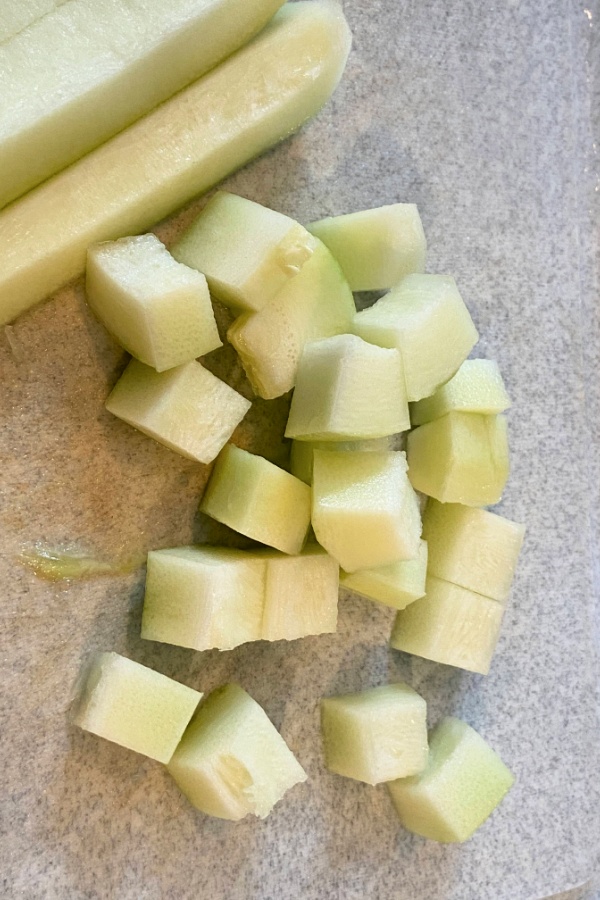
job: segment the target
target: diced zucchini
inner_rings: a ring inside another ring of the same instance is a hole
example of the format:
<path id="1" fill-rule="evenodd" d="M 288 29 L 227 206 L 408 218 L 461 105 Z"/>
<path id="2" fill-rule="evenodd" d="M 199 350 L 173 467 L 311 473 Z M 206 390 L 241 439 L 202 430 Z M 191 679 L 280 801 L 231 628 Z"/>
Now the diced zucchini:
<path id="1" fill-rule="evenodd" d="M 141 634 L 142 638 L 194 649 L 200 651 L 210 649 L 229 650 L 243 643 L 260 639 L 265 590 L 266 562 L 255 555 L 229 548 L 191 546 L 149 552 L 148 556 L 147 573 Z"/>
<path id="2" fill-rule="evenodd" d="M 122 746 L 163 763 L 169 762 L 202 696 L 197 691 L 116 653 L 101 653 L 96 656 L 90 669 L 74 722 L 81 728 Z"/>
<path id="3" fill-rule="evenodd" d="M 294 387 L 299 360 L 306 343 L 350 331 L 355 308 L 353 297 L 339 266 L 324 245 L 317 241 L 314 251 L 298 273 L 260 311 L 240 316 L 230 327 L 227 337 L 239 355 L 247 375 L 256 393 L 266 399 L 273 399 L 286 393 Z"/>
<path id="4" fill-rule="evenodd" d="M 289 217 L 242 197 L 220 190 L 208 203 L 197 218 L 172 248 L 174 258 L 206 275 L 213 296 L 235 310 L 257 311 L 267 304 L 290 279 L 295 277 L 312 255 L 317 243 L 307 230 Z"/>
<path id="5" fill-rule="evenodd" d="M 265 641 L 293 640 L 307 636 L 336 632 L 337 622 L 339 568 L 336 561 L 317 545 L 308 545 L 299 556 L 282 555 L 273 551 L 266 551 L 263 555 L 266 562 L 266 584 L 261 636 Z"/>
<path id="6" fill-rule="evenodd" d="M 525 527 L 491 512 L 451 503 L 440 503 L 430 498 L 423 517 L 423 536 L 427 539 L 429 548 L 429 561 L 428 570 L 430 574 L 501 602 L 507 601 L 525 531 Z"/>
<path id="7" fill-rule="evenodd" d="M 458 719 L 449 717 L 440 722 L 429 736 L 429 761 L 426 769 L 416 776 L 392 782 L 388 786 L 393 802 L 404 827 L 414 833 L 439 842 L 448 843 L 463 842 L 470 838 L 500 803 L 515 781 L 514 777 L 496 753 L 474 729 Z"/>
<path id="8" fill-rule="evenodd" d="M 488 416 L 459 412 L 453 412 L 410 431 L 407 440 L 407 452 L 410 479 L 415 489 L 444 503 L 458 503 L 475 507 L 492 505 L 500 501 L 509 473 L 509 458 L 506 419 L 502 416 Z"/>
<path id="9" fill-rule="evenodd" d="M 426 239 L 416 204 L 398 203 L 381 207 L 323 219 L 308 226 L 308 230 L 321 240 L 330 250 L 339 263 L 353 291 L 388 290 L 408 274 L 424 272 L 426 249 Z"/>
<path id="10" fill-rule="evenodd" d="M 300 552 L 305 541 L 310 523 L 310 488 L 292 475 L 265 459 L 229 444 L 222 451 L 216 463 L 200 506 L 201 511 L 244 535 L 286 553 L 295 554 Z"/>
<path id="11" fill-rule="evenodd" d="M 285 436 L 297 439 L 313 441 L 366 440 L 393 435 L 408 429 L 410 425 L 401 357 L 399 352 L 374 346 L 353 335 L 346 334 L 307 344 L 300 359 Z"/>
<path id="12" fill-rule="evenodd" d="M 411 426 L 416 427 L 443 416 L 452 411 L 468 412 L 492 415 L 502 413 L 511 406 L 498 365 L 495 361 L 481 359 L 467 359 L 460 367 L 454 376 L 431 396 L 410 405 Z"/>
<path id="13" fill-rule="evenodd" d="M 392 347 L 401 350 L 404 366 L 408 401 L 417 401 L 429 396 L 456 373 L 478 339 L 478 334 L 453 278 L 449 276 L 413 274 L 402 279 L 396 287 L 372 306 L 356 314 L 353 327 L 354 332 L 366 340 L 384 347 Z"/>
<path id="14" fill-rule="evenodd" d="M 148 234 L 94 245 L 87 251 L 86 290 L 88 302 L 98 317 L 124 348 L 137 359 L 160 372 L 188 362 L 221 346 L 220 340 L 205 277 L 198 272 L 176 262 L 155 235 Z"/>
<path id="15" fill-rule="evenodd" d="M 194 360 L 160 374 L 136 360 L 132 360 L 106 402 L 106 408 L 113 414 L 181 455 L 202 463 L 209 463 L 216 457 L 252 404 Z"/>
<path id="16" fill-rule="evenodd" d="M 391 637 L 391 646 L 398 650 L 438 662 L 481 674 L 488 674 L 500 630 L 504 607 L 496 601 L 429 575 L 426 581 L 426 595 L 397 613 Z"/>
<path id="17" fill-rule="evenodd" d="M 201 705 L 168 766 L 169 772 L 192 805 L 206 814 L 237 822 L 250 813 L 264 819 L 276 804 L 291 787 L 306 780 L 306 774 L 262 708 L 238 685 L 228 684 L 212 692 Z"/>
<path id="18" fill-rule="evenodd" d="M 358 693 L 321 699 L 321 723 L 326 765 L 329 770 L 337 774 L 373 785 L 422 772 L 427 763 L 428 750 L 425 700 L 406 684 L 399 683 L 369 689 Z"/>
<path id="19" fill-rule="evenodd" d="M 319 545 L 310 545 L 300 555 L 290 556 L 274 550 L 241 551 L 229 548 L 193 546 L 149 552 L 142 626 L 142 638 L 200 650 L 212 649 L 228 650 L 246 642 L 260 640 L 293 640 L 307 636 L 335 632 L 337 620 L 339 566 Z"/>
<path id="20" fill-rule="evenodd" d="M 318 541 L 339 563 L 346 572 L 390 564 L 402 559 L 412 559 L 418 555 L 420 542 L 421 524 L 418 500 L 408 480 L 405 454 L 401 452 L 341 452 L 315 450 L 314 455 L 314 469 L 312 523 Z"/>
<path id="21" fill-rule="evenodd" d="M 322 450 L 353 451 L 364 452 L 376 452 L 394 450 L 395 436 L 387 436 L 382 438 L 356 441 L 308 441 L 292 440 L 290 456 L 290 471 L 307 484 L 312 484 L 313 476 L 313 453 L 315 449 Z"/>

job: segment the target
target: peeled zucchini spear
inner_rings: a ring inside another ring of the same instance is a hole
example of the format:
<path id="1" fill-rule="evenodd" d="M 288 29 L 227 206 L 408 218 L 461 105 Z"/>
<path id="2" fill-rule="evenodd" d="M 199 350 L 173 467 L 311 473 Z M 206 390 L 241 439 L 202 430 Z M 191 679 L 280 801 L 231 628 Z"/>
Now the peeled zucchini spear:
<path id="1" fill-rule="evenodd" d="M 12 18 L 13 24 L 22 23 L 22 30 L 0 45 L 0 82 L 5 100 L 0 106 L 0 208 L 91 151 L 221 62 L 259 32 L 282 4 L 284 0 L 211 0 L 138 0 L 129 3 L 122 0 L 72 0 L 62 5 L 46 0 Z M 0 34 L 3 15 L 0 11 Z"/>
<path id="2" fill-rule="evenodd" d="M 86 250 L 92 243 L 141 232 L 296 130 L 324 105 L 340 79 L 350 47 L 350 31 L 338 4 L 306 0 L 285 6 L 252 42 L 159 108 L 0 213 L 0 325 L 7 323 L 85 269 Z"/>

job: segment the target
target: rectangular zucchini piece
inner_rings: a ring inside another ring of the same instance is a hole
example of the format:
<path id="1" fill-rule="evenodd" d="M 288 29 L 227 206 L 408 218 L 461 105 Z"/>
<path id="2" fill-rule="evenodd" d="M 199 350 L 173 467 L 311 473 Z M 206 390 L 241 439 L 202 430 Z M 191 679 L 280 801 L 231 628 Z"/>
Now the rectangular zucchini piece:
<path id="1" fill-rule="evenodd" d="M 314 472 L 312 498 L 312 524 L 318 541 L 347 573 L 416 557 L 419 551 L 421 528 L 420 510 L 416 495 L 408 479 L 405 454 L 399 451 L 383 452 L 359 452 L 316 450 L 314 454 Z"/>
<path id="2" fill-rule="evenodd" d="M 314 450 L 320 450 L 370 452 L 389 451 L 395 449 L 396 436 L 392 435 L 381 438 L 356 441 L 308 441 L 292 440 L 290 455 L 290 472 L 307 484 L 312 484 L 313 476 L 313 456 Z"/>
<path id="3" fill-rule="evenodd" d="M 488 511 L 450 503 L 440 503 L 430 498 L 423 516 L 423 536 L 427 539 L 429 548 L 429 574 L 456 584 L 501 602 L 505 602 L 509 594 L 525 532 L 525 527 L 499 515 Z"/>
<path id="4" fill-rule="evenodd" d="M 243 643 L 260 639 L 265 589 L 266 561 L 251 554 L 231 548 L 191 546 L 149 552 L 141 635 L 145 639 L 186 647 L 200 651 L 210 649 L 229 650 Z"/>
<path id="5" fill-rule="evenodd" d="M 84 271 L 87 248 L 93 243 L 142 232 L 255 157 L 294 132 L 323 106 L 341 78 L 350 46 L 350 32 L 339 5 L 315 0 L 303 0 L 286 5 L 254 40 L 190 86 L 109 141 L 0 212 L 0 325 L 5 324 Z"/>
<path id="6" fill-rule="evenodd" d="M 316 246 L 316 241 L 305 228 L 287 216 L 240 196 L 220 190 L 211 200 L 170 250 L 177 260 L 203 273 L 206 277 L 212 294 L 221 302 L 234 310 L 257 311 L 267 304 L 290 279 L 295 277 L 310 258 Z"/>
<path id="7" fill-rule="evenodd" d="M 504 607 L 496 601 L 429 575 L 426 584 L 426 595 L 397 613 L 391 636 L 391 646 L 395 649 L 441 663 L 481 674 L 488 674 L 500 631 L 504 611 Z"/>
<path id="8" fill-rule="evenodd" d="M 160 0 L 100 0 L 72 0 L 61 5 L 43 3 L 48 12 L 0 46 L 0 81 L 4 95 L 11 101 L 0 106 L 0 209 L 106 141 L 214 67 L 257 34 L 279 8 L 283 0 L 172 0 L 167 4 Z"/>
<path id="9" fill-rule="evenodd" d="M 300 555 L 293 556 L 267 551 L 263 554 L 266 564 L 266 584 L 261 636 L 265 641 L 292 640 L 308 636 L 335 632 L 337 625 L 339 567 L 336 561 L 317 545 L 308 545 Z"/>
<path id="10" fill-rule="evenodd" d="M 229 650 L 243 643 L 260 640 L 293 640 L 311 635 L 335 632 L 337 620 L 339 566 L 319 545 L 310 545 L 300 555 L 292 556 L 272 550 L 243 551 L 224 547 L 190 546 L 149 552 L 141 634 L 142 638 L 203 651 L 209 649 Z"/>
<path id="11" fill-rule="evenodd" d="M 457 503 L 474 507 L 493 505 L 500 501 L 509 473 L 509 455 L 506 418 L 502 416 L 490 416 L 460 412 L 453 412 L 410 431 L 407 440 L 407 455 L 409 466 L 409 477 L 415 489 L 443 503 Z"/>
<path id="12" fill-rule="evenodd" d="M 411 426 L 415 427 L 441 417 L 452 411 L 470 412 L 490 415 L 502 413 L 511 406 L 498 365 L 495 361 L 482 359 L 466 359 L 454 376 L 429 397 L 410 405 Z"/>
<path id="13" fill-rule="evenodd" d="M 197 691 L 147 667 L 113 652 L 97 654 L 91 665 L 73 722 L 85 730 L 165 764 L 169 762 L 202 696 Z"/>
<path id="14" fill-rule="evenodd" d="M 406 684 L 399 683 L 368 689 L 358 693 L 325 698 L 321 702 L 321 723 L 326 765 L 329 770 L 337 774 L 373 785 L 422 772 L 428 762 L 428 748 L 426 717 L 427 709 L 425 700 Z"/>
<path id="15" fill-rule="evenodd" d="M 453 277 L 446 275 L 412 274 L 406 276 L 387 294 L 370 307 L 357 313 L 354 320 L 353 331 L 364 339 L 380 346 L 400 349 L 403 358 L 408 399 L 412 402 L 429 396 L 454 375 L 478 339 L 478 333 Z"/>
<path id="16" fill-rule="evenodd" d="M 201 511 L 246 536 L 288 554 L 300 554 L 306 539 L 310 523 L 311 492 L 308 486 L 292 475 L 261 456 L 228 444 L 221 453 L 215 465 L 200 505 Z"/>
<path id="17" fill-rule="evenodd" d="M 93 245 L 87 253 L 86 292 L 88 302 L 97 316 L 125 349 L 140 361 L 161 372 L 203 356 L 222 345 L 219 335 L 206 280 L 202 274 L 176 261 L 153 233 Z"/>
<path id="18" fill-rule="evenodd" d="M 325 243 L 339 263 L 353 291 L 389 290 L 406 275 L 424 272 L 426 252 L 426 239 L 416 204 L 398 203 L 323 219 L 309 225 L 308 230 Z"/>
<path id="19" fill-rule="evenodd" d="M 442 843 L 461 843 L 469 839 L 488 818 L 514 784 L 515 778 L 497 754 L 477 732 L 463 721 L 449 717 L 440 722 L 429 735 L 429 761 L 427 767 L 416 776 L 391 782 L 388 786 L 393 803 L 404 827 L 411 832 Z"/>
<path id="20" fill-rule="evenodd" d="M 136 360 L 131 361 L 106 401 L 108 411 L 170 449 L 190 459 L 203 463 L 212 462 L 226 443 L 251 406 L 248 401 L 195 360 L 160 373 Z"/>
<path id="21" fill-rule="evenodd" d="M 238 685 L 228 684 L 212 692 L 203 702 L 177 749 L 168 767 L 170 773 L 183 793 L 195 807 L 206 814 L 237 822 L 249 814 L 264 818 L 291 787 L 306 780 L 306 774 L 275 727 L 257 702 Z"/>
<path id="22" fill-rule="evenodd" d="M 307 344 L 300 358 L 285 436 L 299 440 L 320 441 L 353 441 L 375 439 L 397 434 L 409 428 L 410 424 L 401 354 L 396 350 L 377 347 L 353 335 L 343 334 Z"/>

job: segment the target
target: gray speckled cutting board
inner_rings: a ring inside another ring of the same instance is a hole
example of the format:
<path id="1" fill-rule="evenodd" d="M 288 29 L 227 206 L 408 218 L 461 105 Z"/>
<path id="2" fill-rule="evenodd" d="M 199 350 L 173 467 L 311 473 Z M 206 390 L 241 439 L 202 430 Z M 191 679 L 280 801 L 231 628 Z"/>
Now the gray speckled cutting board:
<path id="1" fill-rule="evenodd" d="M 344 82 L 325 111 L 293 139 L 230 179 L 228 187 L 303 220 L 399 200 L 418 202 L 429 241 L 429 271 L 454 273 L 482 336 L 476 353 L 498 359 L 514 402 L 510 417 L 513 473 L 500 510 L 528 526 L 528 535 L 497 655 L 487 679 L 388 650 L 392 612 L 343 593 L 338 635 L 243 647 L 228 653 L 197 653 L 140 641 L 139 632 L 144 573 L 55 586 L 41 581 L 14 561 L 22 547 L 38 541 L 54 546 L 70 544 L 108 558 L 203 539 L 235 541 L 233 535 L 195 512 L 208 472 L 143 437 L 103 411 L 103 401 L 124 365 L 124 355 L 87 311 L 79 284 L 18 320 L 9 336 L 0 332 L 0 739 L 3 790 L 0 799 L 0 895 L 29 900 L 192 900 L 534 900 L 592 880 L 600 833 L 599 821 L 594 586 L 598 589 L 596 512 L 600 505 L 600 323 L 597 299 L 597 163 L 592 142 L 597 124 L 598 3 L 501 1 L 491 3 L 393 0 L 345 0 L 355 40 Z M 309 781 L 293 790 L 265 822 L 225 823 L 193 811 L 159 765 L 72 728 L 67 717 L 80 664 L 95 649 L 115 649 L 204 691 L 235 678 L 263 705 L 309 773 Z M 320 695 L 383 683 L 389 679 L 409 681 L 428 701 L 431 723 L 447 712 L 464 717 L 488 739 L 519 778 L 501 808 L 466 846 L 441 847 L 402 832 L 384 789 L 373 789 L 327 774 L 321 760 L 317 706 Z M 257 402 L 236 441 L 283 463 L 286 401 Z M 218 351 L 208 363 L 244 392 L 249 390 L 231 352 Z M 168 241 L 191 218 L 197 204 L 157 231 Z"/>

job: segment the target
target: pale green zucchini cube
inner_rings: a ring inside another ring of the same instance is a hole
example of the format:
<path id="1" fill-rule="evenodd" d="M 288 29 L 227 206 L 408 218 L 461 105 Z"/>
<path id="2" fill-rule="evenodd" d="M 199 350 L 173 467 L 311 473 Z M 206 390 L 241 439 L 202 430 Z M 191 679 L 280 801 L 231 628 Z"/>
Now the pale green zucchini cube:
<path id="1" fill-rule="evenodd" d="M 229 684 L 214 691 L 205 699 L 187 730 L 168 767 L 170 773 L 191 804 L 204 813 L 224 819 L 239 821 L 250 813 L 264 819 L 276 804 L 291 787 L 306 780 L 306 774 L 262 708 L 240 686 Z"/>
<path id="2" fill-rule="evenodd" d="M 99 653 L 93 661 L 73 722 L 83 729 L 162 763 L 169 762 L 203 694 L 116 653 Z"/>
<path id="3" fill-rule="evenodd" d="M 188 458 L 203 463 L 208 463 L 214 460 L 250 407 L 251 403 L 197 362 L 193 361 L 161 373 L 133 359 L 105 402 L 107 410 L 143 433 Z"/>
<path id="4" fill-rule="evenodd" d="M 451 503 L 440 503 L 430 498 L 423 517 L 423 536 L 427 539 L 429 548 L 429 561 L 428 570 L 430 574 L 501 602 L 507 601 L 525 533 L 524 526 L 491 512 Z"/>
<path id="5" fill-rule="evenodd" d="M 412 404 L 410 409 L 411 425 L 415 427 L 441 417 L 452 411 L 459 411 L 493 415 L 501 413 L 508 409 L 511 405 L 498 365 L 495 361 L 482 359 L 467 359 L 460 367 L 454 376 L 431 396 Z"/>
<path id="6" fill-rule="evenodd" d="M 453 411 L 447 415 L 412 430 L 407 437 L 407 454 L 410 480 L 415 489 L 444 503 L 458 503 L 475 507 L 492 505 L 500 501 L 509 473 L 509 457 L 506 419 L 502 416 L 488 416 Z"/>
<path id="7" fill-rule="evenodd" d="M 337 627 L 339 568 L 338 563 L 318 545 L 308 545 L 300 555 L 291 556 L 267 550 L 261 554 L 266 563 L 266 581 L 261 633 L 262 639 L 270 641 L 293 640 L 307 636 L 335 632 Z"/>
<path id="8" fill-rule="evenodd" d="M 365 340 L 381 346 L 401 350 L 404 366 L 408 401 L 417 401 L 429 396 L 454 375 L 478 339 L 478 333 L 452 276 L 413 274 L 402 279 L 396 287 L 372 306 L 356 314 L 352 330 Z"/>
<path id="9" fill-rule="evenodd" d="M 417 206 L 410 203 L 397 203 L 376 208 L 323 219 L 307 226 L 309 231 L 326 245 L 340 264 L 351 289 L 355 291 L 388 290 L 409 273 L 423 273 L 425 265 L 426 240 Z"/>
<path id="10" fill-rule="evenodd" d="M 424 596 L 427 571 L 428 549 L 426 541 L 420 540 L 418 555 L 413 559 L 399 561 L 390 565 L 360 570 L 353 573 L 340 572 L 340 583 L 345 587 L 389 607 L 399 610 L 403 609 L 411 603 Z"/>
<path id="11" fill-rule="evenodd" d="M 291 218 L 240 196 L 220 190 L 208 203 L 197 218 L 172 248 L 173 257 L 202 273 L 206 276 L 212 294 L 224 304 L 238 310 L 257 311 L 267 304 L 290 279 L 295 277 L 312 255 L 317 242 L 305 228 Z"/>
<path id="12" fill-rule="evenodd" d="M 306 343 L 350 331 L 355 308 L 352 294 L 338 264 L 323 244 L 317 242 L 314 252 L 298 273 L 260 311 L 239 316 L 229 329 L 227 337 L 237 352 L 247 375 L 256 393 L 263 398 L 272 399 L 284 394 L 294 387 L 299 359 Z"/>
<path id="13" fill-rule="evenodd" d="M 146 639 L 194 649 L 200 651 L 210 649 L 229 650 L 243 643 L 260 639 L 266 576 L 266 561 L 251 554 L 231 548 L 191 546 L 149 552 L 148 559 L 141 636 Z"/>
<path id="14" fill-rule="evenodd" d="M 221 346 L 206 280 L 203 275 L 175 261 L 155 235 L 148 234 L 92 245 L 87 253 L 86 291 L 89 304 L 98 317 L 118 341 L 131 355 L 160 372 L 188 362 Z"/>
<path id="15" fill-rule="evenodd" d="M 428 574 L 425 595 L 397 613 L 391 636 L 391 647 L 427 659 L 481 674 L 488 674 L 500 631 L 504 607 L 496 601 L 437 578 Z"/>
<path id="16" fill-rule="evenodd" d="M 395 436 L 387 436 L 382 438 L 354 441 L 314 441 L 292 440 L 290 455 L 290 469 L 293 475 L 299 478 L 307 484 L 312 484 L 313 476 L 313 453 L 315 449 L 324 450 L 370 452 L 390 451 L 394 449 Z"/>
<path id="17" fill-rule="evenodd" d="M 326 765 L 329 770 L 340 775 L 373 785 L 416 774 L 426 767 L 428 756 L 428 749 L 425 700 L 406 684 L 398 683 L 369 689 L 358 693 L 321 699 L 321 724 Z"/>
<path id="18" fill-rule="evenodd" d="M 406 458 L 403 452 L 341 452 L 315 450 L 314 457 L 312 523 L 318 541 L 346 572 L 390 564 L 402 559 L 415 559 L 419 551 L 421 524 L 418 500 L 407 476 Z"/>
<path id="19" fill-rule="evenodd" d="M 355 335 L 346 334 L 332 337 L 306 345 L 300 358 L 285 437 L 313 441 L 366 440 L 393 435 L 408 429 L 410 424 L 401 357 L 399 351 L 381 348 L 367 343 Z"/>
<path id="20" fill-rule="evenodd" d="M 200 505 L 201 511 L 246 536 L 288 554 L 296 554 L 300 552 L 305 541 L 310 523 L 311 492 L 308 486 L 292 475 L 265 459 L 230 444 L 224 448 L 217 460 Z"/>
<path id="21" fill-rule="evenodd" d="M 460 843 L 466 841 L 488 818 L 514 784 L 515 778 L 497 754 L 473 728 L 458 719 L 450 717 L 439 723 L 429 736 L 429 759 L 427 767 L 420 774 L 388 784 L 390 794 L 403 826 L 411 832 L 442 843 Z"/>

